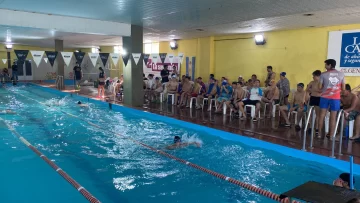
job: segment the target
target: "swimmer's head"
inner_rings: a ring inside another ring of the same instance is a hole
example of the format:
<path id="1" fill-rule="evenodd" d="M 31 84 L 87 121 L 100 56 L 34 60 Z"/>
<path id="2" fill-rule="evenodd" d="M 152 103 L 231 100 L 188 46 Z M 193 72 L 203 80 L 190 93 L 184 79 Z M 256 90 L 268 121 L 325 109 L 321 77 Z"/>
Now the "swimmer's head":
<path id="1" fill-rule="evenodd" d="M 79 105 L 83 103 L 80 101 L 77 102 L 78 106 Z"/>
<path id="2" fill-rule="evenodd" d="M 174 143 L 177 144 L 175 143 L 180 143 L 181 142 L 181 138 L 179 136 L 175 136 L 174 139 Z"/>

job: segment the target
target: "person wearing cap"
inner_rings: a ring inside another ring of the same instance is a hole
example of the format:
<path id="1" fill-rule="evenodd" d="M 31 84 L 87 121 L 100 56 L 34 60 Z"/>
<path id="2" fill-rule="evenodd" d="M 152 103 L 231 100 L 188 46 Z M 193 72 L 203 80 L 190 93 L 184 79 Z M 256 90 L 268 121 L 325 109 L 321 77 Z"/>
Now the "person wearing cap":
<path id="1" fill-rule="evenodd" d="M 169 81 L 169 73 L 168 66 L 166 65 L 164 65 L 164 69 L 162 70 L 161 70 L 160 74 L 162 79 L 161 82 L 164 83 L 168 83 Z"/>
<path id="2" fill-rule="evenodd" d="M 348 173 L 344 173 L 340 174 L 338 178 L 333 181 L 333 185 L 344 188 L 349 189 L 350 189 L 350 174 Z M 353 176 L 353 184 L 355 184 L 355 179 Z"/>
<path id="3" fill-rule="evenodd" d="M 349 139 L 354 140 L 359 140 L 360 142 L 360 100 L 355 94 L 351 92 L 351 86 L 348 84 L 345 85 L 345 89 L 343 92 L 341 96 L 341 102 L 344 112 L 347 123 L 347 125 L 349 125 L 349 121 L 354 121 L 355 119 L 355 136 L 354 136 Z"/>
<path id="4" fill-rule="evenodd" d="M 320 104 L 319 127 L 319 132 L 318 139 L 322 138 L 322 130 L 326 113 L 330 109 L 329 133 L 325 136 L 329 138 L 334 135 L 336 122 L 336 118 L 337 114 L 340 109 L 340 103 L 341 91 L 345 89 L 345 77 L 343 73 L 335 69 L 336 65 L 336 61 L 333 59 L 329 59 L 325 61 L 324 60 L 326 71 L 321 74 L 320 79 L 319 87 L 322 91 L 320 100 Z"/>
<path id="5" fill-rule="evenodd" d="M 273 72 L 273 70 L 272 66 L 267 66 L 267 79 L 265 81 L 265 86 L 270 86 L 270 84 L 268 84 L 272 81 L 270 80 L 275 80 L 276 74 L 277 73 Z"/>
<path id="6" fill-rule="evenodd" d="M 257 117 L 259 114 L 260 109 L 261 105 L 261 99 L 263 95 L 263 91 L 262 90 L 259 86 L 260 86 L 260 80 L 256 80 L 253 86 L 250 90 L 249 93 L 250 93 L 248 99 L 240 102 L 239 107 L 241 114 L 242 112 L 242 116 L 241 120 L 245 120 L 246 118 L 246 114 L 244 108 L 245 105 L 252 105 L 256 107 L 254 117 L 252 118 L 253 122 L 257 122 Z"/>
<path id="7" fill-rule="evenodd" d="M 174 143 L 166 147 L 166 149 L 171 150 L 187 147 L 191 145 L 193 145 L 199 148 L 200 146 L 201 148 L 201 143 L 194 141 L 196 142 L 187 142 L 182 141 L 181 137 L 179 136 L 174 136 L 173 142 Z"/>
<path id="8" fill-rule="evenodd" d="M 282 116 L 285 120 L 287 122 L 283 125 L 286 127 L 290 127 L 291 125 L 290 120 L 289 122 L 288 113 L 286 112 L 290 112 L 297 111 L 297 123 L 295 123 L 295 127 L 296 131 L 301 129 L 299 125 L 298 124 L 306 111 L 307 111 L 307 101 L 309 100 L 309 96 L 307 92 L 305 91 L 304 90 L 304 84 L 300 82 L 297 86 L 297 91 L 293 94 L 292 103 L 292 104 L 285 105 L 280 107 L 280 112 Z"/>
<path id="9" fill-rule="evenodd" d="M 220 112 L 222 111 L 223 103 L 229 101 L 232 95 L 233 91 L 233 89 L 225 79 L 222 83 L 220 90 L 220 94 L 216 101 L 216 103 L 217 107 L 218 107 L 216 112 Z"/>
<path id="10" fill-rule="evenodd" d="M 179 92 L 180 100 L 180 104 L 179 102 L 178 106 L 185 106 L 186 100 L 190 95 L 191 97 L 192 89 L 192 84 L 190 82 L 190 76 L 185 76 L 184 82 L 183 82 L 181 91 Z"/>
<path id="11" fill-rule="evenodd" d="M 90 105 L 86 104 L 85 104 L 80 101 L 78 101 L 77 104 L 79 107 L 88 107 Z"/>
<path id="12" fill-rule="evenodd" d="M 271 118 L 272 116 L 273 105 L 279 104 L 280 102 L 279 94 L 279 90 L 276 86 L 275 80 L 273 79 L 267 84 L 270 86 L 266 87 L 266 88 L 264 92 L 264 97 L 262 97 L 262 103 L 267 104 L 269 104 L 269 116 L 266 118 Z"/>
<path id="13" fill-rule="evenodd" d="M 287 105 L 288 103 L 288 99 L 290 92 L 290 83 L 288 79 L 286 77 L 286 72 L 281 72 L 280 75 L 280 79 L 277 83 L 276 85 L 282 93 L 284 101 L 284 104 Z"/>

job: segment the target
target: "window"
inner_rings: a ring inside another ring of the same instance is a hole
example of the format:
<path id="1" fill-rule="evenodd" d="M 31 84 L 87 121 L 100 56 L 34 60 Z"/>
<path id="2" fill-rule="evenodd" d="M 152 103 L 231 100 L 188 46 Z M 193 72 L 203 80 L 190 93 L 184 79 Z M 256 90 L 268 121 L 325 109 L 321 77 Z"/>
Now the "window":
<path id="1" fill-rule="evenodd" d="M 99 48 L 93 48 L 95 47 L 91 48 L 91 52 L 94 53 L 99 53 Z"/>
<path id="2" fill-rule="evenodd" d="M 159 43 L 145 43 L 144 46 L 144 53 L 149 54 L 155 53 L 159 53 Z"/>

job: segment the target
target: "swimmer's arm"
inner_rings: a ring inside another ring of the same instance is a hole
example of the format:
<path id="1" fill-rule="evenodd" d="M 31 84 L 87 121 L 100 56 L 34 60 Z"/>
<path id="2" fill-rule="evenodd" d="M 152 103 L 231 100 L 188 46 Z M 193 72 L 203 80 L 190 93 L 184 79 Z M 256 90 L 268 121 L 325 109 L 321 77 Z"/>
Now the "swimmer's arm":
<path id="1" fill-rule="evenodd" d="M 201 147 L 200 143 L 196 142 L 192 142 L 188 144 L 191 145 L 195 145 L 195 146 L 200 148 Z"/>
<path id="2" fill-rule="evenodd" d="M 174 144 L 172 145 L 170 145 L 166 147 L 166 149 L 171 150 L 173 150 L 177 148 L 178 147 Z"/>

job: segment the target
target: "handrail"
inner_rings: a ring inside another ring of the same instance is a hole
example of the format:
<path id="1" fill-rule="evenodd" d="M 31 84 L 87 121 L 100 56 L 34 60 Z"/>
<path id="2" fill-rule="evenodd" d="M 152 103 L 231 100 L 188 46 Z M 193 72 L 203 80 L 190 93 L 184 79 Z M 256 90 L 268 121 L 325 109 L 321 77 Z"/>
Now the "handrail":
<path id="1" fill-rule="evenodd" d="M 303 147 L 302 150 L 305 151 L 306 151 L 306 144 L 307 130 L 310 118 L 313 112 L 314 106 L 311 106 L 309 110 L 308 117 L 307 116 L 306 121 L 304 129 L 303 143 Z M 313 140 L 313 129 L 312 127 L 311 132 L 312 136 L 311 137 Z M 313 116 L 314 118 L 314 115 Z"/>
<path id="2" fill-rule="evenodd" d="M 60 75 L 57 75 L 56 82 L 56 88 L 60 90 L 64 89 L 64 77 Z"/>
<path id="3" fill-rule="evenodd" d="M 335 137 L 338 129 L 338 125 L 340 121 L 340 118 L 342 118 L 341 131 L 340 144 L 341 146 L 342 142 L 343 128 L 344 116 L 342 108 L 338 113 L 337 119 L 335 127 L 334 134 L 330 137 L 332 137 L 332 149 L 331 156 L 329 157 L 335 158 L 334 153 L 335 155 Z M 341 152 L 341 147 L 339 150 L 339 155 Z"/>

